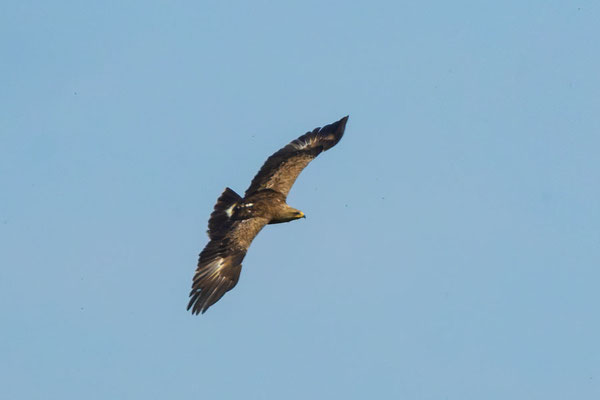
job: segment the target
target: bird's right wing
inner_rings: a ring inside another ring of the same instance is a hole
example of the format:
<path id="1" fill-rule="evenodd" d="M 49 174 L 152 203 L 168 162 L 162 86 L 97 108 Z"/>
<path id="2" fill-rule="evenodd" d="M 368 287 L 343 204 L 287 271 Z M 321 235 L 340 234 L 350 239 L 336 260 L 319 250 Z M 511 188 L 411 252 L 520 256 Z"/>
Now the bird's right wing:
<path id="1" fill-rule="evenodd" d="M 211 234 L 211 240 L 200 254 L 197 268 L 193 280 L 189 303 L 187 309 L 191 309 L 193 314 L 203 313 L 216 302 L 228 291 L 235 287 L 240 275 L 243 259 L 253 239 L 268 222 L 266 218 L 251 218 L 232 222 L 227 225 L 227 229 Z"/>

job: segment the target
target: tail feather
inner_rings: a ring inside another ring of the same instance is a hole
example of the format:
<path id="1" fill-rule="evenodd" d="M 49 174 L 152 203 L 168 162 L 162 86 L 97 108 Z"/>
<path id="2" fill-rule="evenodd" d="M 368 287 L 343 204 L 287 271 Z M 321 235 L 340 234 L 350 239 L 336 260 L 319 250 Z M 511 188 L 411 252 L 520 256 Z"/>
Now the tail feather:
<path id="1" fill-rule="evenodd" d="M 214 211 L 211 214 L 209 221 L 207 234 L 211 240 L 220 237 L 220 232 L 226 231 L 230 224 L 234 209 L 234 207 L 243 199 L 234 191 L 227 187 L 218 199 L 214 207 Z"/>

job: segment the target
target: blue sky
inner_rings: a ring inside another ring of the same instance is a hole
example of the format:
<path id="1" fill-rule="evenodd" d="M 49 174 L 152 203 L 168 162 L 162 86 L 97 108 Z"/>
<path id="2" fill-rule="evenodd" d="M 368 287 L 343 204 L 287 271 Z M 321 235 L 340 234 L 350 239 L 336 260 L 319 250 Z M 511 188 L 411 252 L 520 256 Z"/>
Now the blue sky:
<path id="1" fill-rule="evenodd" d="M 266 399 L 346 398 L 467 399 L 597 399 L 600 395 L 600 271 L 600 44 L 600 6 L 593 1 L 303 2 L 150 1 L 138 2 L 5 2 L 0 8 L 1 88 L 0 103 L 0 307 L 3 318 L 0 340 L 0 397 L 8 399 L 160 399 L 171 398 Z M 302 133 L 350 114 L 344 140 L 307 167 L 292 190 L 287 202 L 307 213 L 307 219 L 268 227 L 258 236 L 247 255 L 239 285 L 201 317 L 186 312 L 187 297 L 198 254 L 207 241 L 205 230 L 214 202 L 226 185 L 242 194 L 266 157 Z"/>

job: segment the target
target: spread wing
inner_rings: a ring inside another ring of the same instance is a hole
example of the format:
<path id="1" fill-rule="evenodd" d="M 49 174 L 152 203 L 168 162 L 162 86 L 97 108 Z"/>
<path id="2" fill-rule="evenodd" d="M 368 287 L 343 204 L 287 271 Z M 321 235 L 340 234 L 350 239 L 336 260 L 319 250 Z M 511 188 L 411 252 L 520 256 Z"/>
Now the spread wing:
<path id="1" fill-rule="evenodd" d="M 348 116 L 332 124 L 327 125 L 322 128 L 317 128 L 312 131 L 305 134 L 294 140 L 268 158 L 252 181 L 250 186 L 246 191 L 245 196 L 263 189 L 273 189 L 287 196 L 293 184 L 303 169 L 315 158 L 322 152 L 336 145 L 342 137 L 344 132 Z"/>
<path id="2" fill-rule="evenodd" d="M 267 224 L 268 220 L 264 218 L 252 218 L 241 220 L 231 220 L 232 210 L 241 197 L 228 187 L 219 198 L 209 221 L 209 228 L 208 233 L 211 240 L 200 254 L 197 268 L 193 280 L 189 303 L 187 309 L 191 309 L 193 314 L 203 313 L 216 302 L 228 291 L 234 288 L 238 281 L 241 270 L 241 264 L 252 241 L 262 228 Z"/>

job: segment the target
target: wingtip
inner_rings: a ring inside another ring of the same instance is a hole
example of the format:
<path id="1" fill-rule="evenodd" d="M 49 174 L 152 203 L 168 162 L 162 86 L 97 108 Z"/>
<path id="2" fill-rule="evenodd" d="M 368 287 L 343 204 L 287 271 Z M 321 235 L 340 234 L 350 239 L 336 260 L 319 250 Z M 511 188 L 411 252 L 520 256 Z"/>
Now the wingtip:
<path id="1" fill-rule="evenodd" d="M 338 129 L 346 130 L 345 129 L 345 127 L 347 122 L 349 118 L 349 115 L 344 116 L 346 117 L 341 118 L 338 122 L 339 126 L 340 125 Z"/>
<path id="2" fill-rule="evenodd" d="M 344 129 L 347 122 L 349 118 L 348 114 L 337 121 L 327 125 L 322 128 L 323 129 L 331 130 L 332 129 L 337 131 L 342 130 Z"/>
<path id="3" fill-rule="evenodd" d="M 328 143 L 324 148 L 324 151 L 336 145 L 341 139 L 344 133 L 347 121 L 349 117 L 348 115 L 339 120 L 320 129 L 322 134 L 333 134 L 333 140 Z"/>

